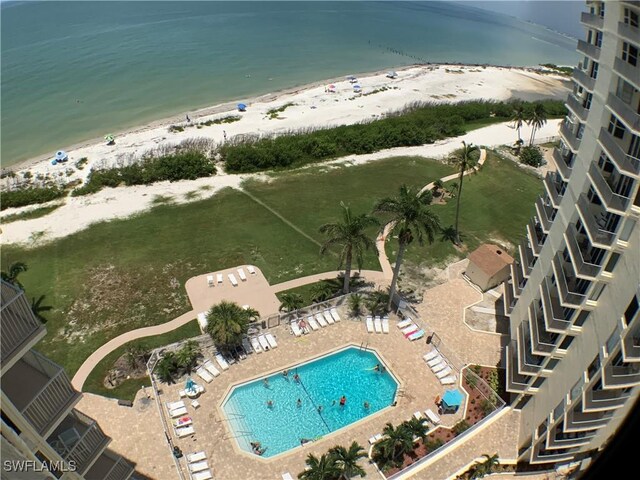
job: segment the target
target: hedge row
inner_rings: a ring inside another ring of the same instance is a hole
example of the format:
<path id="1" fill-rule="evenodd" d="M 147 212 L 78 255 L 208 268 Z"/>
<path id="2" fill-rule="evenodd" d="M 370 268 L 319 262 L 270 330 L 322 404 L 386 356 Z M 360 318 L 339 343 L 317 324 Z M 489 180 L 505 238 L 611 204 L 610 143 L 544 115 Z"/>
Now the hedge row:
<path id="1" fill-rule="evenodd" d="M 57 187 L 32 187 L 2 192 L 0 199 L 0 210 L 4 210 L 8 208 L 15 208 L 35 204 L 45 203 L 65 196 L 67 193 L 64 189 Z"/>

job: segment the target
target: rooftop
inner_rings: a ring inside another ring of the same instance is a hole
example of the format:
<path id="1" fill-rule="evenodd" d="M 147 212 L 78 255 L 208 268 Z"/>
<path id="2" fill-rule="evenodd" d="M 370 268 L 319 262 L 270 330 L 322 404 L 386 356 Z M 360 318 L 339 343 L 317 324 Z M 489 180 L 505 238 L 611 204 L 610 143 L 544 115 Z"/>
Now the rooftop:
<path id="1" fill-rule="evenodd" d="M 469 254 L 469 260 L 489 276 L 492 276 L 501 271 L 506 266 L 513 263 L 514 259 L 500 247 L 490 244 L 482 244 L 475 250 Z"/>

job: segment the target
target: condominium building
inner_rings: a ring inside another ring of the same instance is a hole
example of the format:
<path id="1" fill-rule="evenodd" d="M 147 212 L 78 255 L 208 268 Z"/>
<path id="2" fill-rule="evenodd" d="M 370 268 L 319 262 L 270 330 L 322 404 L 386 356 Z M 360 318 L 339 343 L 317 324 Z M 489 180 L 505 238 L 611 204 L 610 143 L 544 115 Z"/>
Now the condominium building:
<path id="1" fill-rule="evenodd" d="M 45 326 L 36 318 L 23 291 L 2 280 L 0 286 L 1 370 L 1 382 L 0 386 L 2 479 L 12 480 L 17 479 L 32 480 L 58 478 L 65 480 L 128 480 L 134 473 L 134 467 L 121 457 L 106 449 L 111 440 L 103 432 L 94 420 L 73 408 L 82 397 L 72 386 L 62 367 L 32 349 L 46 334 Z"/>
<path id="2" fill-rule="evenodd" d="M 512 276 L 505 284 L 505 308 L 510 318 L 511 339 L 505 350 L 507 387 L 522 418 L 519 442 L 519 461 L 534 464 L 559 463 L 592 458 L 607 442 L 622 423 L 638 397 L 640 385 L 640 196 L 639 192 L 640 176 L 640 2 L 587 2 L 588 12 L 582 13 L 581 21 L 586 30 L 586 39 L 577 42 L 581 60 L 573 75 L 574 87 L 566 102 L 569 113 L 560 129 L 561 145 L 553 152 L 557 170 L 544 178 L 545 194 L 536 201 L 536 213 L 526 227 L 526 237 L 519 246 L 519 262 L 512 265 Z"/>

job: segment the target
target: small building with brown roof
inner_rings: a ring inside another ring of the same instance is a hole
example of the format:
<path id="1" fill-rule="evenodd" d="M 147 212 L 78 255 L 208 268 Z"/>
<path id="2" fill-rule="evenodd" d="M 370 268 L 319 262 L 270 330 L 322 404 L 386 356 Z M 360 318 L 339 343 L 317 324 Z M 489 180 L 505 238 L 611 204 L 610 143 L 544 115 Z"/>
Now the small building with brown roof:
<path id="1" fill-rule="evenodd" d="M 498 285 L 507 279 L 510 275 L 510 266 L 514 259 L 501 248 L 495 245 L 489 244 L 483 244 L 468 255 L 469 263 L 465 273 L 469 280 L 481 288 L 482 292 L 488 290 Z"/>

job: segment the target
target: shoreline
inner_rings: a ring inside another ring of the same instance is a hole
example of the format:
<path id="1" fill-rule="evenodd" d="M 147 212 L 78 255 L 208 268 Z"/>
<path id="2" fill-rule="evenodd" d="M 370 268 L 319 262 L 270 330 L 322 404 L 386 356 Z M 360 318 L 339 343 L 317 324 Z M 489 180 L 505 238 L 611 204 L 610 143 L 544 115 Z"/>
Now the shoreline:
<path id="1" fill-rule="evenodd" d="M 143 133 L 156 129 L 184 123 L 187 113 L 192 120 L 198 120 L 202 118 L 223 113 L 232 113 L 236 111 L 236 104 L 243 102 L 250 106 L 256 103 L 266 103 L 275 102 L 286 95 L 294 95 L 329 84 L 343 82 L 347 76 L 340 76 L 285 88 L 276 91 L 250 97 L 245 99 L 239 98 L 208 106 L 197 107 L 193 110 L 186 110 L 180 113 L 158 119 L 142 125 L 111 131 L 116 138 Z M 448 62 L 446 63 L 418 63 L 366 72 L 354 73 L 353 75 L 363 79 L 383 75 L 390 71 L 403 72 L 418 68 L 463 67 L 472 68 L 494 68 L 530 72 L 546 71 L 542 66 L 521 66 L 465 63 L 457 62 Z M 43 162 L 48 162 L 53 158 L 54 152 L 38 155 L 1 168 L 3 174 L 10 171 L 17 172 L 31 168 Z M 68 153 L 90 147 L 104 142 L 103 137 L 95 137 L 61 148 Z"/>

